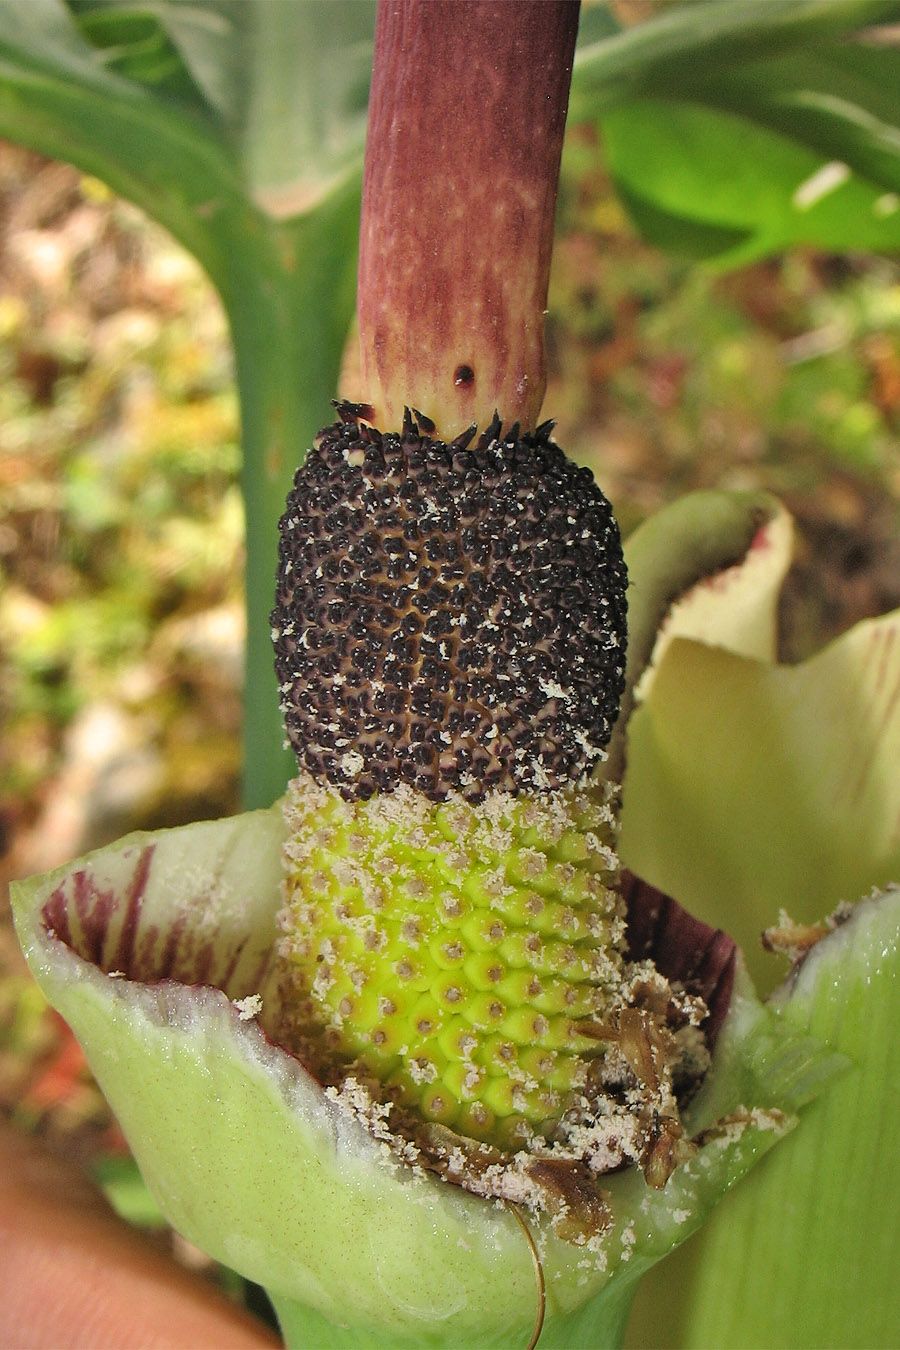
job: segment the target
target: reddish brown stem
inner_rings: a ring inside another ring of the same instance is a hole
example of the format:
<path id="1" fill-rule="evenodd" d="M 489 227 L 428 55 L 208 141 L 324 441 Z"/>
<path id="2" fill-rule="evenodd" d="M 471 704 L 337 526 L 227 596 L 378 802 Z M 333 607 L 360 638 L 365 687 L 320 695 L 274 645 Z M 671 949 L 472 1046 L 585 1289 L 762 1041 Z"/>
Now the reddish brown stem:
<path id="1" fill-rule="evenodd" d="M 534 428 L 544 393 L 544 323 L 559 167 L 578 14 L 576 0 L 381 0 L 378 14 L 364 184 L 358 303 L 361 347 L 361 388 L 383 430 L 400 427 L 404 406 L 416 407 L 433 419 L 445 439 L 474 422 L 484 426 L 497 408 L 504 420 Z"/>

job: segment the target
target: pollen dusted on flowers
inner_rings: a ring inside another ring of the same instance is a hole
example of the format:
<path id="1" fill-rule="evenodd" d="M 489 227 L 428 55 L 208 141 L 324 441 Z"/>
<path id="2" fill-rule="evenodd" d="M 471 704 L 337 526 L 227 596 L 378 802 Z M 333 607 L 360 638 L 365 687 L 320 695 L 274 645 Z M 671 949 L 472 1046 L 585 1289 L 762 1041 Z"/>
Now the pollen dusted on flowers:
<path id="1" fill-rule="evenodd" d="M 589 471 L 577 468 L 550 439 L 550 423 L 524 436 L 495 420 L 481 436 L 474 427 L 448 445 L 431 437 L 427 418 L 409 412 L 400 434 L 384 434 L 368 425 L 364 406 L 337 404 L 340 420 L 323 432 L 295 480 L 282 521 L 273 639 L 287 729 L 301 769 L 287 796 L 282 954 L 285 1022 L 278 1033 L 341 1101 L 370 1102 L 369 1127 L 469 1189 L 581 1214 L 581 1232 L 601 1231 L 604 1209 L 594 1176 L 636 1162 L 652 1185 L 662 1185 L 684 1151 L 676 1093 L 704 1072 L 703 1001 L 673 989 L 649 962 L 629 960 L 615 844 L 614 789 L 590 781 L 614 725 L 624 681 L 626 575 L 617 525 Z"/>
<path id="2" fill-rule="evenodd" d="M 355 803 L 302 772 L 288 792 L 281 953 L 284 963 L 284 1006 L 292 1011 L 279 1034 L 328 1086 L 363 1085 L 383 1122 L 387 1106 L 393 1131 L 429 1149 L 428 1141 L 482 1141 L 509 1157 L 521 1151 L 602 1173 L 636 1161 L 651 1179 L 664 1180 L 681 1148 L 676 1083 L 706 1066 L 698 1024 L 707 1011 L 701 1000 L 674 992 L 650 964 L 626 959 L 623 906 L 616 884 L 615 820 L 608 795 L 569 789 L 548 795 L 490 792 L 477 804 L 453 792 L 440 804 L 407 786 Z M 511 1182 L 493 1167 L 461 1170 L 471 1188 L 502 1194 Z"/>
<path id="3" fill-rule="evenodd" d="M 601 758 L 614 724 L 624 683 L 626 640 L 625 570 L 616 520 L 590 472 L 573 464 L 550 438 L 550 423 L 527 435 L 496 420 L 478 437 L 474 427 L 448 445 L 423 433 L 427 419 L 409 414 L 401 434 L 384 434 L 364 423 L 358 405 L 338 405 L 342 420 L 324 430 L 296 477 L 281 524 L 280 563 L 272 630 L 286 729 L 301 766 L 357 799 L 407 783 L 437 801 L 454 789 L 475 800 L 491 789 L 553 789 L 579 779 Z"/>

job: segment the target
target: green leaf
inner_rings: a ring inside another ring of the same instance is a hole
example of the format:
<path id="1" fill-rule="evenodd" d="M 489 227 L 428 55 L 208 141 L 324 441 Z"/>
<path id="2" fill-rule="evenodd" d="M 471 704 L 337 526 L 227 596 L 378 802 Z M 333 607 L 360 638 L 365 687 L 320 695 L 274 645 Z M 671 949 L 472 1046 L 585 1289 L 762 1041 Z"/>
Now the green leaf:
<path id="1" fill-rule="evenodd" d="M 62 0 L 0 0 L 0 69 L 26 101 L 9 107 L 4 134 L 32 143 L 42 115 L 52 109 L 54 100 L 74 97 L 76 84 L 111 121 L 105 128 L 97 117 L 87 137 L 75 121 L 69 154 L 77 157 L 82 141 L 94 155 L 107 151 L 113 171 L 102 175 L 118 189 L 123 159 L 134 158 L 115 122 L 114 111 L 140 119 L 144 133 L 143 155 L 153 188 L 170 193 L 190 186 L 191 165 L 170 159 L 154 139 L 163 131 L 199 142 L 202 133 L 214 139 L 232 162 L 226 176 L 242 184 L 249 199 L 279 219 L 301 215 L 348 178 L 361 173 L 374 15 L 372 0 L 305 0 L 301 3 L 261 3 L 257 0 L 212 0 L 181 3 L 169 0 L 74 0 L 70 8 Z M 153 192 L 126 193 L 152 210 Z M 160 151 L 163 159 L 156 184 L 152 182 Z M 53 153 L 66 158 L 64 137 Z"/>
<path id="2" fill-rule="evenodd" d="M 170 0 L 66 0 L 84 38 L 101 53 L 104 64 L 138 82 L 153 85 L 155 93 L 181 100 L 189 89 L 195 104 L 225 120 L 229 103 L 229 75 L 233 51 L 233 37 L 228 18 L 212 6 L 187 0 L 174 5 Z M 160 80 L 160 67 L 171 78 Z M 155 52 L 158 56 L 158 66 L 149 57 Z"/>
<path id="3" fill-rule="evenodd" d="M 895 45 L 873 45 L 863 40 L 824 44 L 763 63 L 753 63 L 729 72 L 708 77 L 699 93 L 700 99 L 753 120 L 830 158 L 838 157 L 861 176 L 892 190 L 900 189 L 900 99 L 896 96 L 900 74 L 900 49 Z"/>
<path id="4" fill-rule="evenodd" d="M 371 6 L 351 0 L 344 4 L 218 3 L 81 4 L 76 11 L 86 31 L 109 44 L 118 33 L 120 45 L 91 46 L 62 0 L 0 0 L 0 133 L 98 176 L 161 222 L 199 259 L 220 291 L 231 322 L 241 403 L 247 533 L 248 693 L 245 722 L 246 801 L 266 805 L 282 792 L 290 772 L 271 660 L 268 621 L 276 559 L 277 524 L 293 474 L 329 414 L 353 307 L 365 92 L 358 75 L 370 53 L 362 32 L 371 21 Z M 140 14 L 150 14 L 149 51 L 142 54 L 134 26 Z M 180 53 L 184 70 L 157 78 L 173 52 Z M 139 80 L 145 57 L 153 68 L 153 85 Z"/>
<path id="5" fill-rule="evenodd" d="M 625 105 L 609 112 L 603 120 L 604 141 L 610 169 L 652 243 L 671 249 L 696 252 L 698 243 L 709 253 L 720 253 L 729 265 L 804 242 L 831 249 L 885 251 L 900 248 L 900 200 L 893 197 L 893 183 L 900 178 L 900 133 L 890 176 L 884 172 L 879 181 L 860 177 L 838 155 L 847 149 L 848 119 L 839 120 L 830 138 L 823 133 L 827 110 L 820 108 L 816 120 L 823 132 L 819 139 L 831 143 L 833 158 L 826 163 L 818 151 L 754 121 L 751 111 L 738 114 L 690 103 L 652 99 Z M 872 155 L 864 162 L 872 168 L 883 167 Z M 890 158 L 883 149 L 880 161 Z"/>
<path id="6" fill-rule="evenodd" d="M 374 0 L 308 0 L 261 4 L 258 0 L 205 0 L 204 4 L 170 0 L 98 0 L 105 10 L 119 13 L 133 6 L 153 14 L 183 59 L 187 71 L 221 118 L 239 159 L 250 197 L 278 218 L 295 215 L 349 174 L 361 171 L 374 31 Z"/>
<path id="7" fill-rule="evenodd" d="M 753 240 L 753 229 L 713 224 L 677 214 L 642 196 L 621 180 L 617 180 L 616 186 L 620 197 L 629 214 L 646 241 L 688 259 L 703 260 L 738 253 Z"/>
<path id="8" fill-rule="evenodd" d="M 195 111 L 203 112 L 203 97 L 191 80 L 177 50 L 153 14 L 143 5 L 113 5 L 104 0 L 70 0 L 70 9 L 77 20 L 80 33 L 96 48 L 101 50 L 105 67 L 121 76 L 153 87 L 154 91 L 185 104 L 193 104 Z"/>
<path id="9" fill-rule="evenodd" d="M 224 271 L 221 249 L 222 221 L 247 212 L 234 160 L 212 124 L 192 111 L 175 109 L 144 87 L 105 68 L 101 56 L 82 40 L 62 0 L 0 0 L 0 134 L 60 159 L 72 160 L 151 213 L 194 253 L 217 281 Z"/>
<path id="10" fill-rule="evenodd" d="M 764 4 L 714 1 L 670 8 L 642 26 L 590 45 L 578 54 L 573 87 L 574 117 L 599 119 L 612 172 L 636 223 L 654 244 L 695 257 L 716 257 L 731 265 L 802 242 L 832 249 L 895 250 L 900 244 L 900 100 L 900 50 L 846 35 L 868 24 L 890 22 L 900 15 L 897 4 L 830 3 L 777 0 Z"/>
<path id="11" fill-rule="evenodd" d="M 279 220 L 303 210 L 348 177 L 361 175 L 373 48 L 374 0 L 305 0 L 301 3 L 260 3 L 256 0 L 243 0 L 238 6 L 223 0 L 218 8 L 233 17 L 233 88 L 229 122 L 252 198 Z"/>
<path id="12" fill-rule="evenodd" d="M 898 0 L 691 0 L 681 4 L 669 4 L 650 20 L 601 39 L 580 44 L 574 64 L 570 110 L 574 121 L 592 120 L 616 104 L 659 92 L 660 86 L 677 97 L 692 93 L 703 80 L 753 63 L 774 60 L 876 24 L 887 24 L 900 17 Z"/>

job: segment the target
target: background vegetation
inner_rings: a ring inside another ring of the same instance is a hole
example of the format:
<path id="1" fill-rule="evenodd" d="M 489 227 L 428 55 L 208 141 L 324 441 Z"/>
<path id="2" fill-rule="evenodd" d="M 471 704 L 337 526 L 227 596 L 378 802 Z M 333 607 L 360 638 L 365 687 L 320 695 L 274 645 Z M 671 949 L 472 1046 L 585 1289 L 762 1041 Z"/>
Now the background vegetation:
<path id="1" fill-rule="evenodd" d="M 198 264 L 155 225 L 89 175 L 4 144 L 0 158 L 0 880 L 49 867 L 125 832 L 234 811 L 240 800 L 243 640 L 243 514 L 233 354 L 220 301 Z M 900 606 L 900 267 L 891 253 L 792 246 L 773 232 L 774 255 L 731 269 L 696 262 L 696 230 L 669 254 L 641 240 L 623 202 L 652 236 L 666 227 L 608 175 L 627 158 L 627 127 L 610 124 L 606 144 L 595 126 L 574 125 L 566 146 L 548 327 L 551 380 L 545 407 L 571 455 L 592 467 L 627 530 L 667 501 L 696 486 L 765 487 L 784 497 L 798 520 L 798 553 L 781 620 L 783 657 L 798 660 L 858 618 Z M 0 898 L 0 1110 L 89 1161 L 107 1160 L 122 1144 L 74 1043 L 27 978 Z M 726 155 L 727 139 L 706 148 Z"/>

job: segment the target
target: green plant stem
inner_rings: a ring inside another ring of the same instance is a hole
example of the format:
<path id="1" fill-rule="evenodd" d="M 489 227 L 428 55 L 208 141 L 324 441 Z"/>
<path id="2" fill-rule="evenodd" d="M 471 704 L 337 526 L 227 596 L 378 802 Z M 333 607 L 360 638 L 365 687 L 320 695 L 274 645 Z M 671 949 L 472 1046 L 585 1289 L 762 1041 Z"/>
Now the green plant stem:
<path id="1" fill-rule="evenodd" d="M 353 302 L 353 277 L 347 261 L 355 258 L 354 242 L 358 217 L 358 185 L 352 184 L 327 202 L 314 216 L 296 220 L 285 226 L 268 225 L 269 247 L 243 259 L 243 267 L 217 279 L 232 329 L 242 421 L 243 485 L 246 519 L 246 576 L 247 636 L 244 711 L 244 804 L 249 809 L 268 805 L 281 794 L 296 765 L 292 754 L 283 747 L 284 735 L 272 660 L 269 626 L 277 552 L 278 523 L 293 476 L 320 427 L 329 420 L 329 401 L 337 389 L 341 353 Z"/>
<path id="2" fill-rule="evenodd" d="M 267 805 L 282 792 L 293 765 L 283 746 L 283 731 L 271 660 L 268 619 L 274 583 L 277 525 L 293 474 L 319 427 L 328 421 L 328 403 L 335 393 L 344 341 L 353 310 L 359 183 L 352 175 L 307 213 L 280 221 L 259 208 L 248 195 L 225 146 L 203 123 L 175 113 L 101 75 L 86 65 L 73 66 L 64 79 L 37 57 L 18 52 L 0 89 L 0 134 L 97 176 L 158 221 L 199 260 L 222 297 L 231 324 L 242 416 L 243 482 L 246 505 L 246 581 L 247 627 L 244 798 L 247 806 Z"/>

